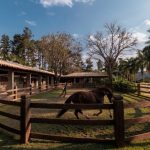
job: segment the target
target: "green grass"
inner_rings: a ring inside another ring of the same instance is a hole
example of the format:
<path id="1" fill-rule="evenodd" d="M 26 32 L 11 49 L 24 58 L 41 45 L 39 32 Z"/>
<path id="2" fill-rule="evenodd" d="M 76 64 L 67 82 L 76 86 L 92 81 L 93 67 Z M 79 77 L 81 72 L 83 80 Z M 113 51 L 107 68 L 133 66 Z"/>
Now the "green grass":
<path id="1" fill-rule="evenodd" d="M 44 99 L 57 100 L 59 97 L 60 92 L 61 94 L 61 90 L 57 89 L 59 90 L 54 90 L 47 92 L 37 94 L 31 97 L 33 99 L 37 99 L 35 100 L 40 99 Z"/>
<path id="2" fill-rule="evenodd" d="M 102 149 L 115 150 L 114 145 L 109 144 L 93 144 L 89 143 L 85 144 L 81 144 L 63 143 L 51 141 L 31 139 L 30 144 L 19 144 L 19 137 L 11 134 L 1 129 L 0 130 L 0 149 L 5 150 L 26 150 L 24 149 L 31 150 L 85 150 L 83 149 L 90 150 L 97 150 Z M 49 134 L 68 136 L 79 137 L 83 137 L 106 138 L 113 138 L 113 128 L 110 126 L 92 126 L 94 127 L 88 126 L 85 127 L 81 126 L 62 125 L 64 126 L 56 125 L 44 124 L 32 124 L 32 131 L 36 132 L 51 133 Z M 39 94 L 30 98 L 34 101 L 52 103 L 56 102 L 60 103 L 64 103 L 66 98 L 60 98 L 59 96 L 62 90 L 53 90 L 53 91 Z M 143 124 L 132 124 L 125 127 L 125 131 L 126 136 L 138 134 L 150 131 L 150 123 Z M 119 150 L 150 150 L 150 140 L 145 140 L 143 141 L 134 142 L 127 146 L 123 148 L 119 148 Z M 128 118 L 140 117 L 144 115 L 150 115 L 150 111 L 149 108 L 143 108 L 141 109 L 138 108 L 134 109 L 125 109 L 125 117 Z M 55 118 L 56 114 L 59 110 L 39 109 L 32 109 L 32 116 L 37 117 Z M 135 103 L 145 99 L 148 101 L 150 100 L 143 97 L 138 97 L 133 94 L 123 94 L 125 104 L 126 103 Z M 0 116 L 0 121 L 12 127 L 19 128 L 19 122 L 9 119 Z M 1 105 L 0 110 L 8 111 L 14 114 L 19 114 L 19 109 L 11 106 Z M 76 119 L 72 111 L 69 111 L 62 116 L 62 118 L 71 119 Z M 109 113 L 105 110 L 98 118 L 100 119 L 109 119 Z M 91 119 L 98 119 L 94 116 L 92 116 L 93 113 L 98 111 L 94 110 L 87 111 L 87 109 L 84 113 L 89 115 Z M 76 91 L 76 90 L 68 90 L 66 94 L 70 94 Z M 81 115 L 80 118 L 84 118 Z"/>

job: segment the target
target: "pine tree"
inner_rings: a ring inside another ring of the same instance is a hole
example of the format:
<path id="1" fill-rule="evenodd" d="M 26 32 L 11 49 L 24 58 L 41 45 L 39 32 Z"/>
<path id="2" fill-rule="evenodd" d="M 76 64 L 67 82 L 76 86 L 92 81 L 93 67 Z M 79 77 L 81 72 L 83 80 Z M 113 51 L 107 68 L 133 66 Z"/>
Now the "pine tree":
<path id="1" fill-rule="evenodd" d="M 4 34 L 5 35 L 2 35 L 0 43 L 0 58 L 4 60 L 10 60 L 10 43 L 9 36 Z"/>

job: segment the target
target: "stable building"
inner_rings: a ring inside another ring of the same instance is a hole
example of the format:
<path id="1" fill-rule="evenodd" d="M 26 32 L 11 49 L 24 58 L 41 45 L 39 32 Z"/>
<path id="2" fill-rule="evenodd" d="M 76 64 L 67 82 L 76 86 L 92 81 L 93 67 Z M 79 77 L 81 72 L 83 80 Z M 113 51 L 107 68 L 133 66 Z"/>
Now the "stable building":
<path id="1" fill-rule="evenodd" d="M 31 86 L 32 88 L 36 88 L 41 89 L 44 87 L 48 88 L 53 85 L 54 85 L 54 73 L 47 71 L 35 68 L 36 67 L 31 67 L 19 64 L 14 62 L 8 61 L 0 60 L 0 92 L 8 90 L 14 89 L 14 87 L 21 88 L 26 88 Z"/>
<path id="2" fill-rule="evenodd" d="M 77 87 L 88 87 L 100 85 L 101 81 L 104 79 L 108 78 L 108 76 L 106 72 L 77 72 L 73 73 L 62 76 L 63 81 L 72 83 L 72 86 Z"/>

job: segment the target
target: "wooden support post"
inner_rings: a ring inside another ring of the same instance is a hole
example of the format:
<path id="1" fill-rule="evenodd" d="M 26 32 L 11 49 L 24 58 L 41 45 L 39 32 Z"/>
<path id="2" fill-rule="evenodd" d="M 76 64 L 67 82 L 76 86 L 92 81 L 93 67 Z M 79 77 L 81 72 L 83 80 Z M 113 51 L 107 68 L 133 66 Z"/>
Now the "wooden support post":
<path id="1" fill-rule="evenodd" d="M 119 95 L 115 95 L 117 96 L 114 96 L 114 103 L 113 101 L 114 107 L 114 130 L 116 146 L 119 147 L 123 147 L 124 145 L 124 137 L 125 139 L 124 135 L 125 137 L 124 130 L 124 110 L 123 101 L 123 97 Z"/>
<path id="2" fill-rule="evenodd" d="M 40 93 L 42 90 L 42 77 L 43 76 L 39 75 L 38 80 L 38 87 Z"/>
<path id="3" fill-rule="evenodd" d="M 51 77 L 51 87 L 54 87 L 54 77 Z"/>
<path id="4" fill-rule="evenodd" d="M 14 77 L 15 79 L 14 75 L 15 77 L 14 71 L 10 70 L 8 72 L 8 90 L 13 90 L 15 85 L 14 81 L 15 83 L 14 79 L 15 81 Z M 10 95 L 14 94 L 14 91 L 12 91 L 7 94 Z"/>
<path id="5" fill-rule="evenodd" d="M 27 97 L 24 95 L 22 96 L 21 97 L 21 108 L 20 113 L 21 111 L 20 117 L 21 115 L 20 129 L 21 133 L 20 142 L 23 144 L 25 144 L 29 142 L 31 128 L 30 117 L 30 100 L 25 98 Z"/>
<path id="6" fill-rule="evenodd" d="M 141 94 L 140 87 L 140 83 L 138 83 L 137 86 L 137 91 L 139 97 Z"/>
<path id="7" fill-rule="evenodd" d="M 15 101 L 16 99 L 17 101 L 18 96 L 16 95 L 18 95 L 17 90 L 17 86 L 15 84 L 14 89 L 14 96 L 13 96 Z"/>
<path id="8" fill-rule="evenodd" d="M 32 84 L 30 84 L 30 90 L 29 94 L 32 95 Z"/>
<path id="9" fill-rule="evenodd" d="M 49 76 L 46 76 L 46 90 L 50 89 L 49 88 Z"/>

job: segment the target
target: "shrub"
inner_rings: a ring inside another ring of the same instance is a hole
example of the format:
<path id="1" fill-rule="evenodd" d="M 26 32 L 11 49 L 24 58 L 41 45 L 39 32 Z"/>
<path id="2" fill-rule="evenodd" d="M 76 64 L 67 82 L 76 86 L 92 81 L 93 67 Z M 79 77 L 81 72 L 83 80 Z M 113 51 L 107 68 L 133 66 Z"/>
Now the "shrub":
<path id="1" fill-rule="evenodd" d="M 117 80 L 113 81 L 113 88 L 115 91 L 127 93 L 128 92 L 135 92 L 136 91 L 135 87 L 135 83 L 132 83 L 126 80 Z"/>

